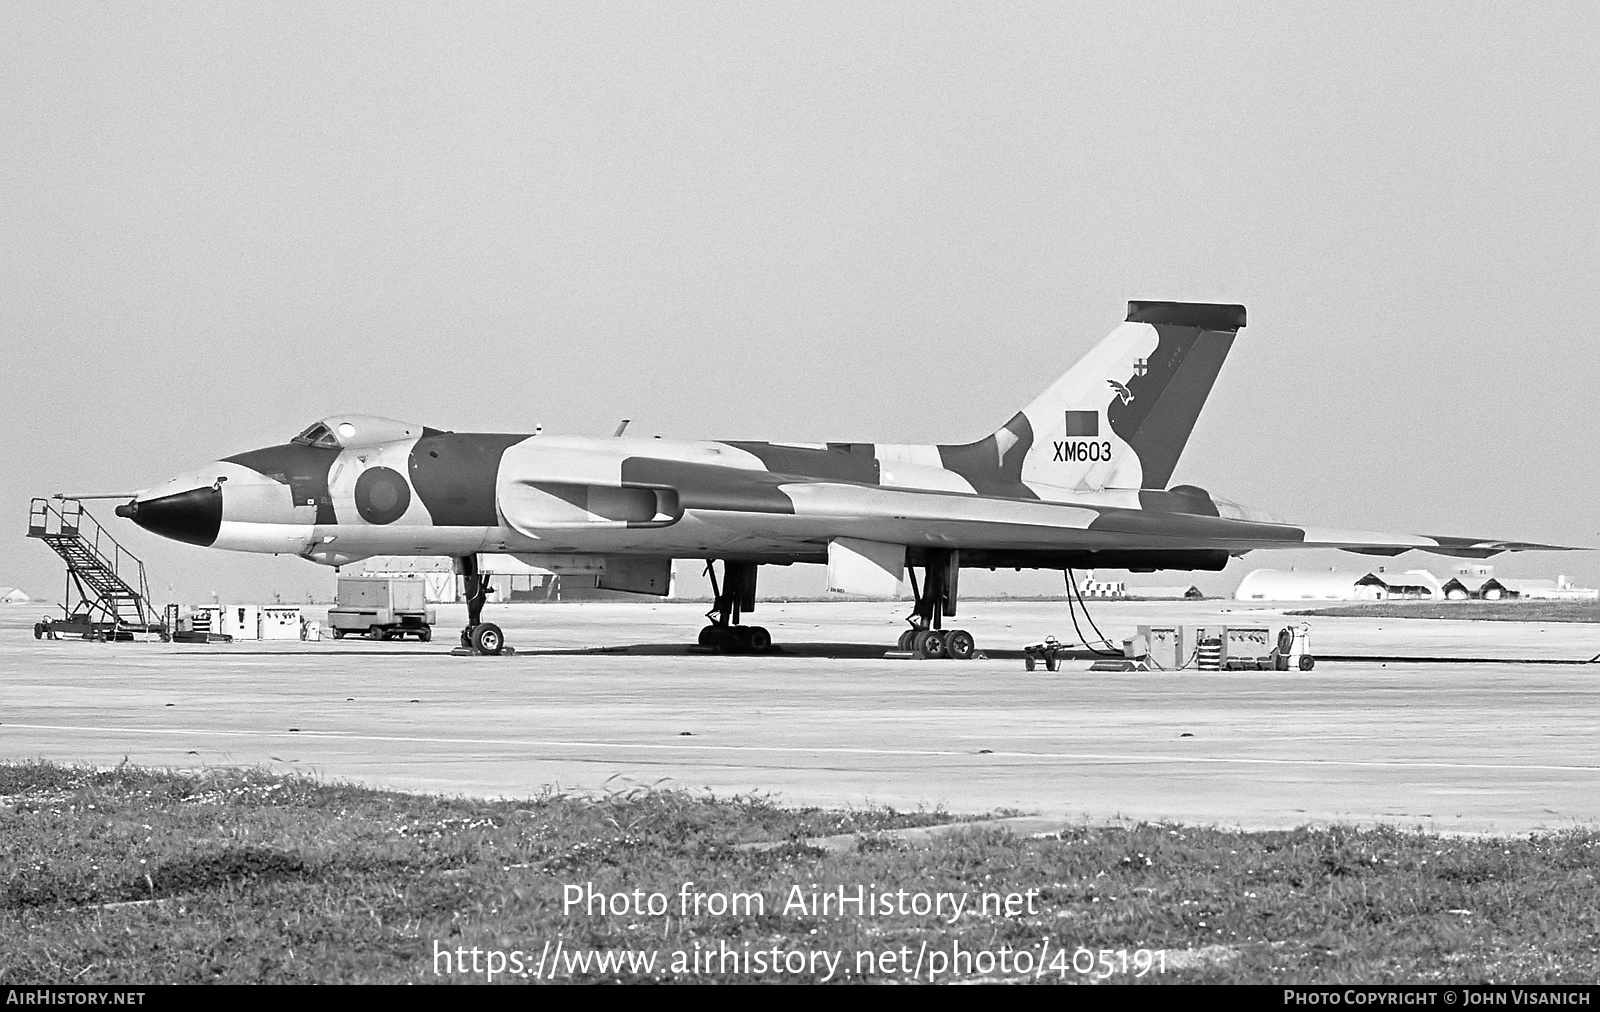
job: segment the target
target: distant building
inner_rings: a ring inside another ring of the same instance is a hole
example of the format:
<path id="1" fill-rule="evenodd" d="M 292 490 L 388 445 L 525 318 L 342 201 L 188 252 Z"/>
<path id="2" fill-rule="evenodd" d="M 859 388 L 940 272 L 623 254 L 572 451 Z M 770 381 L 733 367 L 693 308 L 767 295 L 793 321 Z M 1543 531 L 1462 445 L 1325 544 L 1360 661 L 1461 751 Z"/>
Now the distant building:
<path id="1" fill-rule="evenodd" d="M 0 604 L 22 604 L 31 602 L 32 598 L 28 595 L 19 589 L 7 587 L 0 587 Z"/>
<path id="2" fill-rule="evenodd" d="M 1554 580 L 1518 580 L 1493 576 L 1493 567 L 1481 563 L 1459 566 L 1455 574 L 1442 581 L 1425 569 L 1390 571 L 1385 567 L 1369 572 L 1351 571 L 1255 570 L 1245 576 L 1234 594 L 1235 601 L 1270 601 L 1485 600 L 1534 599 L 1559 600 L 1600 600 L 1600 590 L 1572 586 L 1563 575 Z"/>
<path id="3" fill-rule="evenodd" d="M 1500 600 L 1508 596 L 1505 586 L 1497 579 L 1491 576 L 1457 575 L 1446 581 L 1441 587 L 1447 600 L 1455 601 L 1464 600 Z"/>
<path id="4" fill-rule="evenodd" d="M 1495 576 L 1492 565 L 1476 563 L 1459 566 L 1454 576 L 1444 583 L 1443 590 L 1448 600 L 1493 600 L 1516 599 L 1539 600 L 1600 600 L 1600 589 L 1573 586 L 1562 573 L 1555 580 L 1539 579 L 1515 579 Z"/>
<path id="5" fill-rule="evenodd" d="M 1097 579 L 1092 571 L 1085 573 L 1078 583 L 1078 591 L 1083 598 L 1098 598 L 1102 599 L 1127 597 L 1127 591 L 1125 581 L 1117 581 Z"/>
<path id="6" fill-rule="evenodd" d="M 1246 574 L 1233 596 L 1237 601 L 1333 601 L 1378 600 L 1382 595 L 1380 586 L 1362 582 L 1371 574 L 1356 570 L 1286 570 L 1258 569 Z"/>
<path id="7" fill-rule="evenodd" d="M 1444 597 L 1439 580 L 1426 570 L 1412 570 L 1400 572 L 1347 570 L 1280 570 L 1260 569 L 1247 574 L 1235 592 L 1234 599 L 1241 601 L 1374 601 L 1392 599 L 1435 599 Z"/>
<path id="8" fill-rule="evenodd" d="M 1125 598 L 1167 600 L 1200 599 L 1205 595 L 1194 585 L 1154 587 L 1130 586 L 1123 580 L 1110 580 L 1097 578 L 1094 571 L 1085 571 L 1078 581 L 1078 590 L 1084 598 L 1111 599 Z"/>
<path id="9" fill-rule="evenodd" d="M 1570 584 L 1564 574 L 1553 580 L 1530 579 L 1526 580 L 1507 579 L 1501 580 L 1509 596 L 1525 599 L 1552 600 L 1600 600 L 1600 589 L 1577 587 Z"/>
<path id="10" fill-rule="evenodd" d="M 1205 596 L 1196 585 L 1181 586 L 1148 587 L 1144 586 L 1124 586 L 1124 596 L 1134 599 L 1159 600 L 1200 600 Z"/>
<path id="11" fill-rule="evenodd" d="M 1419 569 L 1394 573 L 1381 570 L 1375 573 L 1368 573 L 1357 581 L 1357 586 L 1372 588 L 1378 600 L 1395 599 L 1428 600 L 1445 598 L 1441 582 L 1428 571 Z"/>

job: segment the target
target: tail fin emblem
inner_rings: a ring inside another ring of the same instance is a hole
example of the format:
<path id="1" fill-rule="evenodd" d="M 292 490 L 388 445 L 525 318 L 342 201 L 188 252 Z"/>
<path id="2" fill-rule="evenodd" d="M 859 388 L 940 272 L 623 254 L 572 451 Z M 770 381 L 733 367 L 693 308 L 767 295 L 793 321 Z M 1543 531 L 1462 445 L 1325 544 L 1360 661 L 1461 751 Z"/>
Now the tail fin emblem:
<path id="1" fill-rule="evenodd" d="M 1132 400 L 1133 396 L 1132 392 L 1123 384 L 1117 381 L 1108 379 L 1106 382 L 1111 386 L 1124 404 L 1128 403 Z"/>

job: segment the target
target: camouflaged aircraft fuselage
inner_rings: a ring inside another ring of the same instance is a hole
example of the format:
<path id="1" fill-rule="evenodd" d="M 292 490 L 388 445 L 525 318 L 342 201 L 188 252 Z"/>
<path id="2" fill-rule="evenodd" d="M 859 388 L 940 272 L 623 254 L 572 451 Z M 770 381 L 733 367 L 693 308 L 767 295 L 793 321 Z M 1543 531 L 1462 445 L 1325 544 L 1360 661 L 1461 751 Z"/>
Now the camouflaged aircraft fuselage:
<path id="1" fill-rule="evenodd" d="M 784 443 L 454 432 L 369 416 L 327 417 L 287 443 L 225 457 L 143 492 L 117 512 L 150 530 L 188 543 L 240 551 L 295 555 L 338 566 L 376 555 L 466 556 L 510 552 L 538 565 L 579 557 L 699 558 L 761 563 L 828 562 L 835 543 L 893 546 L 905 565 L 924 564 L 930 552 L 958 552 L 959 566 L 1216 570 L 1231 556 L 1258 549 L 1328 547 L 1387 556 L 1415 548 L 1469 558 L 1540 546 L 1514 542 L 1340 531 L 1279 523 L 1189 485 L 1166 486 L 1245 315 L 1242 306 L 1131 302 L 1127 320 L 1052 386 L 988 437 L 966 444 Z"/>

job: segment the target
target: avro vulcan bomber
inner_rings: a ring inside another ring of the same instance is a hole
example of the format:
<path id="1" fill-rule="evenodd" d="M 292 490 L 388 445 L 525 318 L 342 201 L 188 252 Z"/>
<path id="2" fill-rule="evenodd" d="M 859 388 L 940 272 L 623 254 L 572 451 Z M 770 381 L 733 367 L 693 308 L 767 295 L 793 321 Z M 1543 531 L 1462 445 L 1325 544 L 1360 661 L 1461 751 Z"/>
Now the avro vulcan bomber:
<path id="1" fill-rule="evenodd" d="M 765 651 L 772 646 L 767 630 L 740 622 L 754 607 L 760 565 L 825 564 L 831 591 L 890 597 L 909 571 L 915 600 L 900 645 L 924 656 L 971 657 L 974 638 L 944 621 L 956 614 L 961 568 L 1221 570 L 1229 558 L 1255 550 L 1325 548 L 1392 556 L 1413 549 L 1468 558 L 1557 546 L 1457 537 L 1432 537 L 1322 529 L 1278 522 L 1191 485 L 1167 484 L 1246 314 L 1242 305 L 1131 302 L 1125 321 L 1039 396 L 982 440 L 961 444 L 788 443 L 455 432 L 365 415 L 337 415 L 316 422 L 286 443 L 245 452 L 199 467 L 137 495 L 116 512 L 152 532 L 197 546 L 290 555 L 337 567 L 376 555 L 451 556 L 464 578 L 470 618 L 461 642 L 488 654 L 503 649 L 502 631 L 480 619 L 488 584 L 477 563 L 480 553 L 508 553 L 549 571 L 595 573 L 600 587 L 660 596 L 668 592 L 673 559 L 706 559 L 715 600 L 700 645 L 731 651 Z"/>

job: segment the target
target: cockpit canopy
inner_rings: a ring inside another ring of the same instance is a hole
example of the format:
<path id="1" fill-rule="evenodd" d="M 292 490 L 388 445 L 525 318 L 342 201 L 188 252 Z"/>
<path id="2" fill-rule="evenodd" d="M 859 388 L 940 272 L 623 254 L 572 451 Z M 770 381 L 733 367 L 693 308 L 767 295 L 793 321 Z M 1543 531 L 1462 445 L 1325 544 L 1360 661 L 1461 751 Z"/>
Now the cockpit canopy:
<path id="1" fill-rule="evenodd" d="M 335 415 L 315 422 L 290 440 L 291 443 L 317 447 L 346 449 L 359 446 L 374 445 L 424 435 L 424 426 L 376 416 L 360 415 Z"/>

